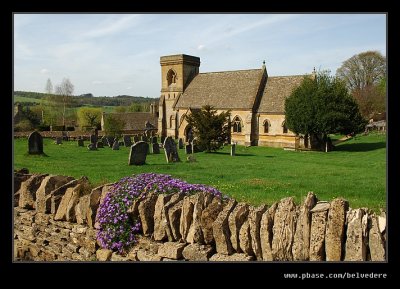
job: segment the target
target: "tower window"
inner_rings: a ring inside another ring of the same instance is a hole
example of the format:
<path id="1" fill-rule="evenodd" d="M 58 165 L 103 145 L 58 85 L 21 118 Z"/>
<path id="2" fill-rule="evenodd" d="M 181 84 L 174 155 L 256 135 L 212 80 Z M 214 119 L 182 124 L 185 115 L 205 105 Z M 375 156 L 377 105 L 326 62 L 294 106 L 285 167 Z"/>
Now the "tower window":
<path id="1" fill-rule="evenodd" d="M 170 69 L 167 74 L 167 78 L 168 86 L 172 85 L 170 84 L 175 84 L 177 79 L 177 75 L 175 71 L 171 69 Z"/>

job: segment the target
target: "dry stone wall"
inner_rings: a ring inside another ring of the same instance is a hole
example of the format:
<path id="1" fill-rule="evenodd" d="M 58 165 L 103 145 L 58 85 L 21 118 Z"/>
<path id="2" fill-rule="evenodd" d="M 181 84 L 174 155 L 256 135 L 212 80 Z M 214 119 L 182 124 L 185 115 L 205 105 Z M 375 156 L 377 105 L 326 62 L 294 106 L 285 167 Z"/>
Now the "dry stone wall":
<path id="1" fill-rule="evenodd" d="M 99 206 L 113 184 L 106 184 L 91 190 L 87 178 L 75 179 L 71 177 L 45 174 L 36 174 L 14 173 L 14 260 L 19 261 L 173 261 L 289 261 L 386 261 L 386 217 L 383 212 L 379 217 L 366 208 L 352 209 L 346 200 L 339 198 L 329 202 L 318 201 L 317 197 L 310 191 L 302 204 L 298 205 L 289 197 L 271 205 L 251 206 L 245 203 L 238 203 L 233 199 L 220 199 L 211 194 L 203 193 L 188 196 L 178 193 L 167 195 L 149 194 L 135 201 L 129 211 L 133 217 L 140 218 L 142 225 L 142 233 L 138 237 L 138 241 L 127 254 L 122 255 L 100 247 L 96 239 L 96 233 L 100 226 L 96 222 L 96 216 Z"/>

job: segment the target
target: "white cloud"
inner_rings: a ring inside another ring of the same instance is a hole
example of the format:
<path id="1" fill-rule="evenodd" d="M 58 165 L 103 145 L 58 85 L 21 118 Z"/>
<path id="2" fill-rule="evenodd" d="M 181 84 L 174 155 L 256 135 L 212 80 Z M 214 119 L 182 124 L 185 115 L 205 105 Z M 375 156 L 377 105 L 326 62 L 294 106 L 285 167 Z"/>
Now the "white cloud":
<path id="1" fill-rule="evenodd" d="M 200 50 L 201 50 L 205 49 L 205 45 L 201 44 L 199 45 L 198 45 L 197 49 Z"/>
<path id="2" fill-rule="evenodd" d="M 46 74 L 50 71 L 48 69 L 44 68 L 40 70 L 40 73 L 42 74 Z"/>

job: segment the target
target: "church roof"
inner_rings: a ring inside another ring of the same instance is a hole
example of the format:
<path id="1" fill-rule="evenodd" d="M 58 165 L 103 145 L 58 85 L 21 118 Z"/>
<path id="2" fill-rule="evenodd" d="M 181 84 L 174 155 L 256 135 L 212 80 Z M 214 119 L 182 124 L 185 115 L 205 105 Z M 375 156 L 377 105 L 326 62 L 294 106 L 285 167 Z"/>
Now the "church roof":
<path id="1" fill-rule="evenodd" d="M 263 69 L 254 69 L 250 70 L 244 70 L 217 72 L 203 73 L 198 74 L 190 83 L 184 92 L 179 98 L 175 106 L 177 108 L 200 108 L 205 105 L 210 105 L 218 109 L 252 109 L 258 89 L 260 85 Z"/>
<path id="2" fill-rule="evenodd" d="M 304 79 L 305 75 L 294 75 L 290 76 L 282 76 L 268 77 L 268 78 L 263 94 L 258 111 L 260 113 L 284 113 L 284 109 L 285 99 L 291 94 L 293 90 L 299 86 L 303 79 Z"/>
<path id="3" fill-rule="evenodd" d="M 106 115 L 111 115 L 115 117 L 124 121 L 125 125 L 123 130 L 145 130 L 146 126 L 145 127 L 146 122 L 149 122 L 153 127 L 157 128 L 158 126 L 158 119 L 156 115 L 149 112 L 127 112 L 125 113 L 108 113 L 104 115 L 108 116 Z"/>

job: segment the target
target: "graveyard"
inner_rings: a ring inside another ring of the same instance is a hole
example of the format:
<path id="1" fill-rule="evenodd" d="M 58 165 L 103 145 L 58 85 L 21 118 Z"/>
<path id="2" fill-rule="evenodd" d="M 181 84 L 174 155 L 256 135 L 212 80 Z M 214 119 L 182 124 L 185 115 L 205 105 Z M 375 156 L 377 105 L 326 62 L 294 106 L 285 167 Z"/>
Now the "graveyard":
<path id="1" fill-rule="evenodd" d="M 49 138 L 43 138 L 43 154 L 28 154 L 28 142 L 26 138 L 18 138 L 14 140 L 14 169 L 28 168 L 31 173 L 48 173 L 76 177 L 87 176 L 93 187 L 99 185 L 118 181 L 122 177 L 148 172 L 167 174 L 191 183 L 205 184 L 215 187 L 225 194 L 254 205 L 265 203 L 269 204 L 291 195 L 300 204 L 310 190 L 324 200 L 331 200 L 337 197 L 344 197 L 355 207 L 367 207 L 377 211 L 386 207 L 386 135 L 373 133 L 368 135 L 360 135 L 337 145 L 334 151 L 327 153 L 311 151 L 287 151 L 280 148 L 235 146 L 235 156 L 231 156 L 231 145 L 227 145 L 223 149 L 213 153 L 198 152 L 193 154 L 186 154 L 185 147 L 179 148 L 177 139 L 176 144 L 178 156 L 170 156 L 170 160 L 177 157 L 179 162 L 167 162 L 163 147 L 157 146 L 161 153 L 154 153 L 153 145 L 149 150 L 138 149 L 139 152 L 147 152 L 146 157 L 140 161 L 144 165 L 129 165 L 131 148 L 120 144 L 112 146 L 98 146 L 93 150 L 88 147 L 91 141 L 83 140 L 83 146 L 78 146 L 78 141 L 61 141 Z"/>

